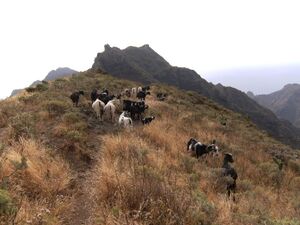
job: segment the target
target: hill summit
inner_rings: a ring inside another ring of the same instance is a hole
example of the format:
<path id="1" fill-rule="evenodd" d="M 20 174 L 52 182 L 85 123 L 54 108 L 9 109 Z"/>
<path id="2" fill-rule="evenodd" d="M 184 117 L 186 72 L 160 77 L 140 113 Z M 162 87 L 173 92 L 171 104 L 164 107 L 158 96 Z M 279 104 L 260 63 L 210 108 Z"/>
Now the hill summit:
<path id="1" fill-rule="evenodd" d="M 92 69 L 96 71 L 104 71 L 114 76 L 135 81 L 141 82 L 145 84 L 156 83 L 161 83 L 171 85 L 186 90 L 192 90 L 217 102 L 225 107 L 248 116 L 257 126 L 266 131 L 275 138 L 285 143 L 293 146 L 300 147 L 300 129 L 295 127 L 287 121 L 283 121 L 277 118 L 275 114 L 270 110 L 263 107 L 250 98 L 244 93 L 236 89 L 229 87 L 224 87 L 222 84 L 214 85 L 208 82 L 193 70 L 186 68 L 172 66 L 162 57 L 157 53 L 148 45 L 144 45 L 141 47 L 128 47 L 123 50 L 106 45 L 104 52 L 97 54 Z"/>

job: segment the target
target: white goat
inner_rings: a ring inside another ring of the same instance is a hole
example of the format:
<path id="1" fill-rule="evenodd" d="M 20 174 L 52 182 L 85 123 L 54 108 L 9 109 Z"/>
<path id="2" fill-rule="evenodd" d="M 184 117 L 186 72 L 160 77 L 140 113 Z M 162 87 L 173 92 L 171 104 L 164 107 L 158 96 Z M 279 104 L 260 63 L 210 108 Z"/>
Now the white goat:
<path id="1" fill-rule="evenodd" d="M 98 120 L 99 118 L 101 122 L 103 120 L 103 116 L 105 104 L 101 101 L 101 100 L 97 99 L 93 102 L 92 107 L 96 113 Z"/>
<path id="2" fill-rule="evenodd" d="M 137 89 L 137 93 L 142 91 L 143 90 L 142 87 L 138 87 Z"/>
<path id="3" fill-rule="evenodd" d="M 128 127 L 132 127 L 133 125 L 132 119 L 131 118 L 126 116 L 125 113 L 126 113 L 124 110 L 123 112 L 119 117 L 119 122 L 118 120 L 119 125 L 123 125 L 123 127 L 128 128 Z"/>
<path id="4" fill-rule="evenodd" d="M 131 92 L 131 96 L 134 97 L 136 97 L 137 92 L 137 88 L 135 87 L 133 88 L 132 88 Z"/>
<path id="5" fill-rule="evenodd" d="M 110 100 L 105 106 L 104 109 L 104 113 L 109 116 L 112 122 L 116 121 L 115 120 L 116 105 L 119 104 L 120 100 L 118 99 L 112 99 L 114 100 Z"/>

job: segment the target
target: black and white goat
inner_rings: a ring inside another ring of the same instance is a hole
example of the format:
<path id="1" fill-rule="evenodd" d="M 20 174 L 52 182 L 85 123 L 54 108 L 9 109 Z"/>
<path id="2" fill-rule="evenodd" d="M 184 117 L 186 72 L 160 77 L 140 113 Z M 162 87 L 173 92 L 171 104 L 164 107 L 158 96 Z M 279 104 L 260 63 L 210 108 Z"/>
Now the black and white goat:
<path id="1" fill-rule="evenodd" d="M 132 127 L 133 125 L 132 119 L 127 115 L 125 111 L 123 111 L 123 112 L 119 117 L 119 122 L 118 120 L 119 125 L 121 125 L 126 128 Z"/>
<path id="2" fill-rule="evenodd" d="M 73 92 L 70 96 L 70 97 L 72 101 L 74 106 L 78 107 L 78 103 L 79 101 L 80 95 L 84 95 L 84 92 L 82 91 L 75 91 L 77 92 Z"/>
<path id="3" fill-rule="evenodd" d="M 195 153 L 197 158 L 201 157 L 203 155 L 211 153 L 216 154 L 218 154 L 219 149 L 218 148 L 215 144 L 215 141 L 213 141 L 213 143 L 209 145 L 202 144 L 202 143 L 198 141 L 193 138 L 192 138 L 188 141 L 187 146 L 187 151 L 191 151 Z"/>
<path id="4" fill-rule="evenodd" d="M 155 116 L 149 116 L 151 117 L 146 117 L 141 120 L 144 126 L 145 125 L 150 124 L 155 118 Z"/>

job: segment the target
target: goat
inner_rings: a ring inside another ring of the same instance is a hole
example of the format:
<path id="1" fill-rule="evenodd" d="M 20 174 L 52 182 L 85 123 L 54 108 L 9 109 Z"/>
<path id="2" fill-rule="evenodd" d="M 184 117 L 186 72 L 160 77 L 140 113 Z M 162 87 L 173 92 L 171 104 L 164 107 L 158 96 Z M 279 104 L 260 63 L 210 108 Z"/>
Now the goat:
<path id="1" fill-rule="evenodd" d="M 146 117 L 142 119 L 142 121 L 143 125 L 150 124 L 155 118 L 155 116 L 150 116 L 152 117 Z"/>
<path id="2" fill-rule="evenodd" d="M 107 95 L 107 94 L 103 92 L 104 93 L 102 93 L 98 95 L 98 99 L 99 99 L 106 104 L 110 101 L 114 99 L 115 98 L 117 97 L 114 95 Z"/>
<path id="3" fill-rule="evenodd" d="M 187 146 L 187 151 L 191 151 L 195 153 L 197 158 L 201 157 L 201 156 L 206 154 L 213 153 L 214 155 L 218 155 L 219 150 L 218 146 L 215 145 L 215 140 L 213 140 L 212 144 L 208 145 L 202 144 L 202 143 L 198 141 L 193 138 L 192 138 L 188 141 Z"/>
<path id="4" fill-rule="evenodd" d="M 84 95 L 84 92 L 82 91 L 76 91 L 78 92 L 73 92 L 70 96 L 70 97 L 72 101 L 74 106 L 78 107 L 78 103 L 79 101 L 80 95 Z"/>
<path id="5" fill-rule="evenodd" d="M 210 153 L 214 156 L 218 156 L 219 154 L 219 148 L 216 144 L 216 140 L 213 140 L 212 143 L 207 146 L 207 150 L 209 154 Z"/>
<path id="6" fill-rule="evenodd" d="M 114 100 L 110 100 L 104 107 L 104 112 L 106 115 L 107 113 L 109 117 L 110 116 L 111 121 L 114 122 L 115 120 L 115 114 L 117 101 L 120 101 L 117 99 L 112 99 Z"/>
<path id="7" fill-rule="evenodd" d="M 97 99 L 93 102 L 92 107 L 96 113 L 98 120 L 99 118 L 101 122 L 103 119 L 104 109 L 105 105 L 101 100 Z"/>
<path id="8" fill-rule="evenodd" d="M 137 119 L 139 120 L 141 116 L 141 114 L 145 112 L 145 111 L 148 107 L 148 105 L 146 105 L 144 101 L 138 102 L 133 101 L 129 100 L 123 100 L 123 110 L 129 112 L 132 119 Z"/>
<path id="9" fill-rule="evenodd" d="M 93 89 L 90 96 L 91 98 L 92 103 L 97 100 L 98 97 L 98 93 L 97 89 Z"/>
<path id="10" fill-rule="evenodd" d="M 233 157 L 231 153 L 226 153 L 224 156 L 223 167 L 222 165 L 223 172 L 223 176 L 227 176 L 233 179 L 227 181 L 227 194 L 229 198 L 230 196 L 232 191 L 234 194 L 236 191 L 236 181 L 238 177 L 236 170 L 229 164 L 231 163 L 235 162 L 234 161 Z M 233 201 L 235 201 L 235 197 L 233 194 Z"/>
<path id="11" fill-rule="evenodd" d="M 123 125 L 125 128 L 132 127 L 133 123 L 131 118 L 127 116 L 125 111 L 123 111 L 123 112 L 119 117 L 119 125 Z"/>
<path id="12" fill-rule="evenodd" d="M 144 86 L 146 87 L 142 87 L 142 91 L 146 92 L 146 91 L 150 90 L 150 86 Z"/>
<path id="13" fill-rule="evenodd" d="M 151 94 L 149 93 L 151 92 L 141 91 L 137 93 L 137 98 L 141 100 L 145 100 L 146 96 Z"/>
<path id="14" fill-rule="evenodd" d="M 130 89 L 125 89 L 123 93 L 123 95 L 124 95 L 129 98 L 131 97 L 131 93 Z"/>
<path id="15" fill-rule="evenodd" d="M 156 96 L 159 101 L 163 101 L 167 98 L 168 94 L 166 93 L 160 93 L 162 92 L 158 93 L 157 94 Z"/>
<path id="16" fill-rule="evenodd" d="M 137 92 L 137 88 L 135 87 L 131 89 L 131 95 L 132 97 L 136 97 Z"/>

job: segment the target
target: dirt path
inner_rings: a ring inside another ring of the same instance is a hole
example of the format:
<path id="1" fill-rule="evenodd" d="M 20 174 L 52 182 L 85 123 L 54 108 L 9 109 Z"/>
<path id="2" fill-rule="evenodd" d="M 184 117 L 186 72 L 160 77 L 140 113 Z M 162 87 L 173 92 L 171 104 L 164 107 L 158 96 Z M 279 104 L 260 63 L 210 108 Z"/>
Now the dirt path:
<path id="1" fill-rule="evenodd" d="M 97 171 L 97 165 L 99 165 L 100 156 L 102 140 L 103 135 L 116 132 L 118 129 L 118 127 L 110 123 L 101 124 L 93 120 L 89 122 L 92 123 L 90 132 L 89 132 L 91 136 L 90 140 L 94 140 L 89 144 L 92 146 L 89 150 L 87 155 L 89 159 L 87 162 L 84 158 L 80 161 L 76 163 L 78 163 L 74 169 L 76 176 L 74 180 L 74 191 L 73 196 L 70 203 L 70 209 L 66 213 L 64 217 L 64 225 L 93 225 L 92 217 L 96 208 L 95 195 L 93 191 L 97 181 L 95 178 L 100 177 L 96 175 Z"/>
<path id="2" fill-rule="evenodd" d="M 76 186 L 77 184 L 76 190 L 77 190 L 72 200 L 71 206 L 72 206 L 67 216 L 67 218 L 64 224 L 71 225 L 91 225 L 91 216 L 93 215 L 93 211 L 96 207 L 95 208 L 95 203 L 93 200 L 93 194 L 91 191 L 91 187 L 95 186 L 94 185 L 93 181 L 94 182 L 91 178 L 96 176 L 92 175 L 97 171 L 95 171 L 95 167 L 96 163 L 94 162 L 92 166 L 86 170 L 78 172 L 78 176 L 76 179 Z"/>

